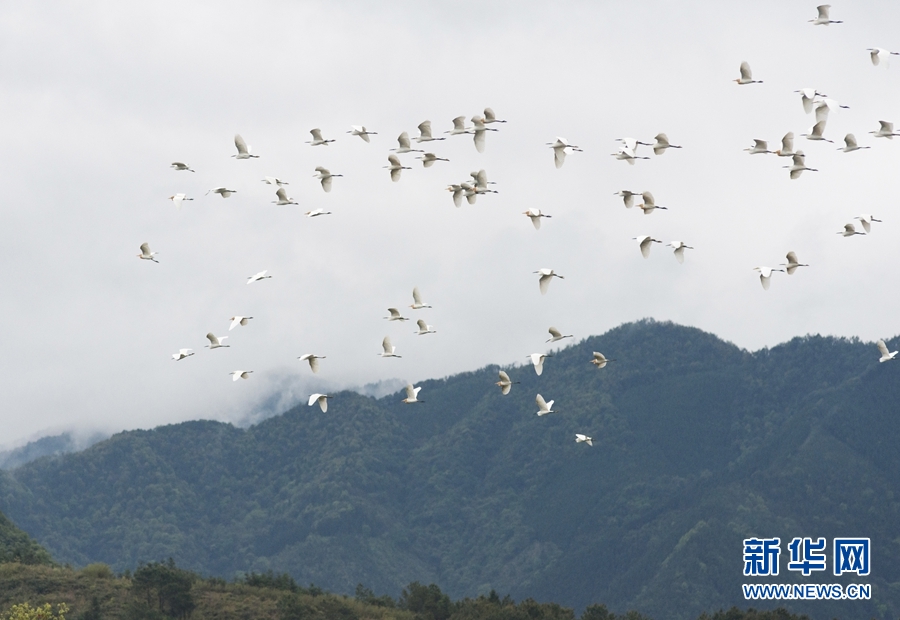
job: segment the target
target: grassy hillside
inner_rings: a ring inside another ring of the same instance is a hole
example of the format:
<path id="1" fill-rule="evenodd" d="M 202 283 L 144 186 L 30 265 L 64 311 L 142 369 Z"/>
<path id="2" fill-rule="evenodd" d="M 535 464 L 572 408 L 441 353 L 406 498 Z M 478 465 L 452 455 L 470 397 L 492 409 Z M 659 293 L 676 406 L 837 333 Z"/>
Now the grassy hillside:
<path id="1" fill-rule="evenodd" d="M 304 405 L 245 430 L 203 421 L 119 434 L 81 453 L 36 461 L 0 476 L 0 507 L 61 560 L 78 566 L 102 560 L 119 571 L 167 556 L 192 570 L 231 578 L 240 571 L 286 571 L 302 582 L 350 594 L 359 582 L 395 596 L 410 581 L 437 582 L 456 598 L 497 591 L 582 608 L 601 600 L 617 611 L 632 608 L 659 618 L 692 618 L 707 610 L 742 605 L 742 539 L 752 536 L 871 537 L 876 569 L 865 582 L 873 584 L 873 601 L 792 603 L 788 609 L 816 616 L 893 618 L 900 614 L 900 559 L 895 524 L 900 516 L 896 406 L 900 392 L 900 364 L 879 364 L 872 344 L 811 336 L 751 354 L 698 330 L 653 321 L 627 325 L 561 350 L 537 377 L 530 367 L 508 369 L 516 384 L 508 397 L 498 393 L 495 366 L 421 384 L 424 405 L 402 406 L 400 393 L 378 400 L 349 393 L 337 394 L 326 414 Z M 533 398 L 540 391 L 561 413 L 538 418 Z M 780 581 L 835 582 L 843 578 L 784 574 Z M 588 363 L 595 349 L 617 360 L 601 371 Z M 573 442 L 576 431 L 594 436 L 594 448 Z"/>

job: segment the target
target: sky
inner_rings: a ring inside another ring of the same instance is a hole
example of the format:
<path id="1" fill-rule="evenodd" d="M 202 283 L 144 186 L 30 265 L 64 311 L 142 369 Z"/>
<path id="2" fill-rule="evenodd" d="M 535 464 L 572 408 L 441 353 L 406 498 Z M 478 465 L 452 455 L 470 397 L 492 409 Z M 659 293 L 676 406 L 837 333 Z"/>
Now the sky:
<path id="1" fill-rule="evenodd" d="M 751 351 L 811 333 L 874 340 L 898 335 L 896 269 L 900 255 L 900 215 L 895 197 L 900 142 L 872 138 L 879 120 L 900 121 L 900 65 L 873 67 L 865 48 L 900 49 L 900 5 L 892 2 L 842 3 L 831 8 L 838 25 L 813 27 L 814 3 L 604 2 L 161 2 L 139 6 L 117 2 L 5 3 L 0 9 L 0 106 L 6 145 L 0 154 L 4 220 L 0 233 L 3 422 L 0 447 L 70 429 L 118 431 L 202 418 L 237 422 L 306 400 L 307 394 L 387 381 L 415 382 L 498 364 L 522 364 L 529 353 L 546 351 L 549 325 L 581 339 L 645 317 L 699 327 Z M 452 117 L 478 115 L 488 105 L 504 120 L 479 154 L 468 135 L 424 145 L 447 161 L 425 170 L 412 153 L 399 156 L 408 169 L 395 184 L 384 167 L 399 134 L 431 119 L 436 136 L 451 128 Z M 812 87 L 850 107 L 831 114 L 824 135 L 838 143 L 850 131 L 869 149 L 851 153 L 799 137 L 815 123 L 793 90 Z M 775 148 L 789 130 L 814 171 L 790 181 L 785 158 L 743 152 L 758 138 Z M 629 165 L 612 157 L 622 136 L 650 142 L 661 131 L 682 148 Z M 446 186 L 484 168 L 498 193 L 456 209 Z M 766 292 L 752 267 L 782 263 L 791 249 L 809 266 L 790 276 L 776 272 Z M 660 243 L 645 261 L 632 238 L 640 235 L 692 245 L 683 265 Z M 651 191 L 665 210 L 645 216 L 613 194 L 620 190 Z M 884 220 L 868 235 L 845 238 L 834 233 L 863 212 Z M 559 135 L 583 148 L 556 170 L 548 144 Z M 276 206 L 266 175 L 281 177 L 298 206 Z M 542 297 L 533 271 L 546 266 L 562 275 Z M 316 165 L 343 175 L 326 194 L 313 176 Z M 236 161 L 233 134 L 242 134 L 259 159 Z M 316 377 L 296 358 L 306 352 L 326 356 Z M 552 215 L 537 232 L 522 212 L 531 207 Z M 764 84 L 735 85 L 742 60 Z M 378 132 L 369 145 L 346 133 L 352 124 Z M 228 336 L 229 349 L 204 349 L 209 332 Z M 305 143 L 316 126 L 335 143 L 314 148 Z M 378 358 L 385 335 L 390 335 L 401 359 Z M 135 258 L 145 240 L 158 255 L 159 264 Z M 250 325 L 228 332 L 229 316 L 253 315 Z M 414 285 L 433 309 L 410 310 Z M 195 199 L 177 211 L 167 197 L 179 191 Z M 413 321 L 387 323 L 387 307 L 397 307 Z M 436 334 L 413 335 L 418 317 L 435 327 Z M 228 199 L 204 192 L 219 185 L 238 190 Z M 273 278 L 247 286 L 247 277 L 265 269 Z M 232 382 L 231 370 L 254 370 L 247 381 Z M 187 347 L 196 355 L 176 363 L 170 356 Z M 333 214 L 311 219 L 302 213 L 319 207 Z M 173 161 L 187 162 L 196 173 L 173 171 Z"/>

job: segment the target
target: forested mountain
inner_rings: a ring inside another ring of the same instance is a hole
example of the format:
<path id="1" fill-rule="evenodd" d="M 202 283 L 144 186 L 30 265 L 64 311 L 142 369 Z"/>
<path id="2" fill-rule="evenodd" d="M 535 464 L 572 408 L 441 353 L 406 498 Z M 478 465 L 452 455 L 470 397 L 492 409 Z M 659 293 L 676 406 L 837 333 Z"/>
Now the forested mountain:
<path id="1" fill-rule="evenodd" d="M 873 584 L 873 601 L 775 603 L 816 618 L 895 618 L 900 612 L 900 550 L 896 541 L 900 502 L 900 421 L 900 363 L 879 364 L 874 345 L 814 335 L 750 354 L 697 329 L 647 321 L 623 326 L 566 348 L 547 361 L 539 378 L 529 366 L 508 369 L 516 384 L 506 397 L 495 386 L 497 367 L 421 383 L 424 405 L 402 406 L 400 393 L 378 400 L 347 392 L 336 394 L 326 414 L 304 405 L 244 430 L 207 420 L 117 434 L 81 453 L 41 459 L 0 475 L 0 509 L 50 550 L 58 561 L 81 565 L 101 560 L 120 570 L 171 556 L 185 568 L 230 577 L 239 571 L 287 571 L 299 581 L 350 594 L 358 583 L 395 596 L 409 582 L 437 583 L 454 598 L 496 591 L 580 608 L 599 601 L 618 611 L 633 608 L 657 618 L 693 618 L 703 611 L 746 605 L 739 584 L 761 580 L 742 577 L 742 539 L 752 537 L 870 537 L 873 575 L 854 581 Z M 560 412 L 538 418 L 534 398 L 539 391 Z M 594 350 L 617 360 L 601 371 L 588 363 Z M 811 583 L 847 582 L 829 573 L 808 578 Z M 573 442 L 576 431 L 594 437 L 594 447 Z M 803 582 L 797 574 L 784 571 L 774 582 Z"/>
<path id="2" fill-rule="evenodd" d="M 8 562 L 17 562 L 23 564 L 49 564 L 51 560 L 50 555 L 24 532 L 16 527 L 6 516 L 0 513 L 0 564 Z"/>
<path id="3" fill-rule="evenodd" d="M 0 469 L 11 469 L 42 457 L 70 453 L 84 449 L 104 439 L 108 436 L 98 432 L 82 437 L 76 437 L 67 432 L 56 435 L 43 437 L 16 448 L 0 451 Z"/>

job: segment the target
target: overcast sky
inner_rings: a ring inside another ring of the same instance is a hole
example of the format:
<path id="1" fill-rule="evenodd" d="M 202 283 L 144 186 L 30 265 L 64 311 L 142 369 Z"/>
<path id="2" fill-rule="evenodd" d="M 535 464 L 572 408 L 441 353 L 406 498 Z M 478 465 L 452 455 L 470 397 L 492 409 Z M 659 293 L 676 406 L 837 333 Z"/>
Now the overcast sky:
<path id="1" fill-rule="evenodd" d="M 7 3 L 0 8 L 0 111 L 6 141 L 0 168 L 5 219 L 0 234 L 4 417 L 0 446 L 71 428 L 121 430 L 201 418 L 242 420 L 269 401 L 286 406 L 317 389 L 332 390 L 390 379 L 416 381 L 498 364 L 523 363 L 527 354 L 544 350 L 550 324 L 581 339 L 646 316 L 696 326 L 751 351 L 809 333 L 874 339 L 896 336 L 900 213 L 896 198 L 900 143 L 871 137 L 880 120 L 900 121 L 900 67 L 872 67 L 866 47 L 900 48 L 897 2 L 839 3 L 831 11 L 843 24 L 815 28 L 813 2 L 392 2 L 163 2 Z M 384 167 L 399 134 L 430 118 L 436 135 L 450 128 L 453 116 L 479 114 L 489 105 L 505 120 L 479 155 L 467 135 L 426 146 L 452 161 L 426 169 L 408 153 L 400 182 L 393 183 Z M 814 122 L 793 90 L 810 86 L 851 107 L 831 115 L 824 135 L 837 142 L 851 131 L 868 150 L 844 154 L 835 145 L 799 138 Z M 785 158 L 744 153 L 756 137 L 775 147 L 785 132 L 793 131 L 812 171 L 790 181 Z M 683 148 L 630 166 L 611 157 L 621 136 L 650 141 L 660 131 Z M 499 192 L 457 209 L 445 187 L 483 167 Z M 790 249 L 811 266 L 791 276 L 775 273 L 766 292 L 752 267 L 779 264 Z M 633 237 L 645 234 L 694 246 L 681 266 L 662 244 L 643 260 Z M 651 192 L 668 210 L 644 216 L 612 194 L 620 189 Z M 861 212 L 883 219 L 868 236 L 845 238 L 834 234 Z M 383 321 L 389 305 L 435 326 L 437 334 L 414 336 L 415 324 Z M 275 206 L 265 175 L 282 177 L 299 206 Z M 556 170 L 548 143 L 558 136 L 583 147 Z M 319 164 L 343 175 L 327 195 L 312 176 Z M 534 271 L 544 266 L 564 275 L 541 297 Z M 232 159 L 234 133 L 241 133 L 260 159 Z M 316 379 L 295 357 L 310 352 L 327 356 Z M 737 86 L 733 81 L 745 59 L 762 85 Z M 338 141 L 324 148 L 304 144 L 314 126 Z M 552 215 L 537 232 L 521 211 L 533 207 Z M 383 336 L 390 335 L 402 359 L 377 358 Z M 230 336 L 228 349 L 205 350 L 208 331 Z M 353 123 L 377 132 L 370 145 L 345 133 Z M 159 265 L 135 258 L 144 240 L 158 253 Z M 414 285 L 433 309 L 409 310 Z M 229 316 L 254 315 L 249 325 L 228 333 Z M 166 198 L 177 191 L 194 198 L 178 212 Z M 204 192 L 222 184 L 239 191 L 227 200 Z M 245 278 L 265 268 L 274 278 L 249 285 Z M 254 369 L 251 379 L 232 383 L 229 372 Z M 177 363 L 170 356 L 185 346 L 197 354 Z M 320 207 L 334 214 L 309 220 L 302 213 Z M 172 171 L 172 161 L 188 162 L 197 173 Z"/>

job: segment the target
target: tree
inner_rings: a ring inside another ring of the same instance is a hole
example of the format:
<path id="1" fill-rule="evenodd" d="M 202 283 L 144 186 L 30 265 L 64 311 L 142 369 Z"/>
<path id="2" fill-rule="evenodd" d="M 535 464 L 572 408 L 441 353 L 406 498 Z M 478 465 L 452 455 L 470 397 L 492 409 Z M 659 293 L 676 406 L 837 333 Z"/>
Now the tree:
<path id="1" fill-rule="evenodd" d="M 2 620 L 65 620 L 65 615 L 69 610 L 68 606 L 64 603 L 60 603 L 57 607 L 57 611 L 54 613 L 50 604 L 48 603 L 38 607 L 33 607 L 27 602 L 12 606 L 7 613 L 2 616 Z"/>
<path id="2" fill-rule="evenodd" d="M 436 583 L 425 586 L 417 582 L 411 582 L 402 592 L 398 604 L 401 609 L 405 609 L 414 613 L 419 617 L 428 620 L 447 620 L 450 616 L 452 611 L 450 598 L 440 590 Z"/>
<path id="3" fill-rule="evenodd" d="M 146 600 L 146 610 L 155 611 L 168 617 L 183 619 L 189 617 L 195 608 L 195 604 L 191 592 L 195 576 L 187 571 L 176 568 L 174 561 L 170 558 L 167 563 L 153 563 L 142 565 L 134 572 L 131 588 L 133 593 L 142 601 Z"/>

